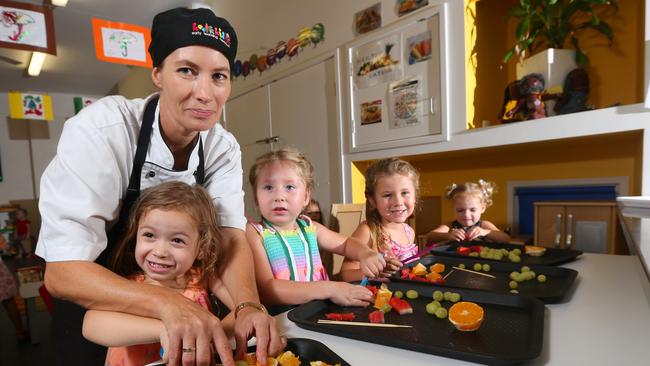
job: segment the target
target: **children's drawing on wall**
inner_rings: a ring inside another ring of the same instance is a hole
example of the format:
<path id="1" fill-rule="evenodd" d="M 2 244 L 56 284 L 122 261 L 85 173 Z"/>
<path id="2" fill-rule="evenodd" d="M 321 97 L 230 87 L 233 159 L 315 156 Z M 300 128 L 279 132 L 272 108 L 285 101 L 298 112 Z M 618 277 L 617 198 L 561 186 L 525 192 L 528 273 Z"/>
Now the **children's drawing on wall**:
<path id="1" fill-rule="evenodd" d="M 407 48 L 406 48 L 408 60 L 409 65 L 428 60 L 431 56 L 431 31 L 428 31 L 412 36 L 407 39 Z"/>
<path id="2" fill-rule="evenodd" d="M 394 34 L 389 37 L 362 45 L 355 49 L 354 56 L 355 84 L 357 88 L 366 88 L 382 82 L 392 81 L 401 76 L 401 47 L 399 34 Z"/>
<path id="3" fill-rule="evenodd" d="M 46 120 L 50 121 L 54 119 L 52 108 L 51 96 L 44 94 L 31 94 L 16 92 L 9 92 L 8 95 L 9 100 L 10 118 L 17 119 L 27 119 Z"/>
<path id="4" fill-rule="evenodd" d="M 390 128 L 397 128 L 412 127 L 421 123 L 422 110 L 420 100 L 422 100 L 421 83 L 419 77 L 412 77 L 391 83 L 389 86 L 389 104 L 392 110 L 392 115 Z"/>
<path id="5" fill-rule="evenodd" d="M 107 28 L 102 28 L 102 33 L 104 50 L 104 54 L 109 57 L 121 58 L 142 61 L 146 60 L 146 57 L 144 43 L 144 38 L 142 34 L 135 32 L 126 31 Z"/>
<path id="6" fill-rule="evenodd" d="M 360 109 L 360 113 L 361 125 L 366 125 L 370 124 L 379 123 L 382 121 L 382 100 L 378 99 L 373 101 L 361 103 Z"/>
<path id="7" fill-rule="evenodd" d="M 362 34 L 381 27 L 381 3 L 377 3 L 356 13 L 354 17 L 355 23 L 355 30 L 357 34 Z"/>
<path id="8" fill-rule="evenodd" d="M 427 0 L 396 0 L 398 16 L 401 16 L 411 12 L 427 5 L 428 5 L 429 1 Z"/>
<path id="9" fill-rule="evenodd" d="M 22 9 L 0 6 L 0 23 L 3 25 L 0 28 L 0 41 L 11 43 L 29 45 L 39 47 L 47 47 L 47 38 L 45 18 L 43 13 Z"/>
<path id="10" fill-rule="evenodd" d="M 75 114 L 79 113 L 80 110 L 88 106 L 93 103 L 96 99 L 97 98 L 92 98 L 80 96 L 79 97 L 75 97 L 73 98 L 74 104 Z"/>

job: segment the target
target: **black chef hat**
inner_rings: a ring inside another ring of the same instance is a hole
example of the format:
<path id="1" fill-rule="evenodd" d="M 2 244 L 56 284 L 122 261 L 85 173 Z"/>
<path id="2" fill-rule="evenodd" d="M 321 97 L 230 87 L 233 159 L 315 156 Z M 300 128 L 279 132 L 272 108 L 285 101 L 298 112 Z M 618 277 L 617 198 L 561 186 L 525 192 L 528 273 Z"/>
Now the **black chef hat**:
<path id="1" fill-rule="evenodd" d="M 152 58 L 154 67 L 158 67 L 168 55 L 178 48 L 195 45 L 210 47 L 222 53 L 228 60 L 232 71 L 236 55 L 237 47 L 237 37 L 235 31 L 226 19 L 216 16 L 211 10 L 204 8 L 191 9 L 179 7 L 158 14 L 154 17 L 151 30 L 151 42 L 148 50 Z"/>

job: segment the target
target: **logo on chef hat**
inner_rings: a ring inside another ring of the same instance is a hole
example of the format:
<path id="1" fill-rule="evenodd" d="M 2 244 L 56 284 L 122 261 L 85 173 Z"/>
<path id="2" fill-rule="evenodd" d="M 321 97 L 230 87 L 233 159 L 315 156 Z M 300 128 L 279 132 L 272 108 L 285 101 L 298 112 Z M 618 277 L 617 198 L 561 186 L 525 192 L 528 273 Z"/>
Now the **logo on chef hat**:
<path id="1" fill-rule="evenodd" d="M 193 22 L 192 25 L 192 35 L 202 35 L 211 37 L 219 40 L 223 43 L 229 48 L 230 48 L 231 41 L 229 33 L 224 31 L 220 27 L 209 25 L 208 23 L 200 24 Z"/>

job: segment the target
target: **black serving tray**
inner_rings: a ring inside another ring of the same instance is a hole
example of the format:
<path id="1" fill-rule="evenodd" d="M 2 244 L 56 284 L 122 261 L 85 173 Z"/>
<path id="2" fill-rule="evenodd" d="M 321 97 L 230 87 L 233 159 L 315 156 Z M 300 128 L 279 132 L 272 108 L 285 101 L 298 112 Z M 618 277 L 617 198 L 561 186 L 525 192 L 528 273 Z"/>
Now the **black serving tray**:
<path id="1" fill-rule="evenodd" d="M 401 315 L 393 311 L 385 314 L 385 323 L 411 325 L 413 328 L 387 328 L 325 324 L 320 324 L 316 321 L 326 318 L 323 314 L 333 312 L 353 312 L 356 316 L 355 321 L 367 322 L 369 313 L 375 309 L 371 306 L 367 308 L 351 307 L 341 307 L 329 301 L 317 300 L 299 306 L 288 313 L 288 318 L 302 328 L 373 343 L 474 362 L 495 365 L 510 365 L 533 359 L 539 356 L 543 345 L 544 305 L 541 301 L 533 297 L 494 293 L 467 289 L 458 289 L 453 291 L 460 293 L 463 301 L 472 301 L 482 306 L 485 312 L 484 320 L 480 328 L 473 332 L 460 332 L 446 319 L 440 319 L 426 313 L 426 304 L 432 301 L 433 290 L 450 291 L 448 287 L 428 285 L 417 283 L 394 282 L 387 285 L 391 291 L 417 290 L 420 295 L 417 299 L 407 300 L 413 308 L 413 314 Z M 442 305 L 447 309 L 453 304 L 443 300 Z"/>
<path id="2" fill-rule="evenodd" d="M 434 247 L 430 253 L 436 255 L 450 256 L 464 258 L 476 258 L 493 262 L 497 260 L 477 257 L 472 257 L 465 255 L 457 254 L 456 249 L 460 246 L 464 246 L 469 247 L 479 245 L 497 249 L 504 248 L 508 250 L 512 250 L 518 247 L 522 251 L 520 265 L 556 265 L 573 261 L 584 252 L 570 249 L 547 248 L 545 254 L 537 257 L 526 255 L 523 245 L 480 241 L 470 241 L 468 242 L 453 242 Z M 511 263 L 505 256 L 501 261 Z"/>
<path id="3" fill-rule="evenodd" d="M 520 272 L 523 265 L 498 261 L 488 261 L 482 258 L 466 257 L 461 258 L 438 256 L 426 256 L 415 262 L 410 263 L 405 267 L 412 268 L 420 262 L 427 267 L 435 263 L 445 263 L 445 270 L 442 274 L 445 279 L 444 286 L 473 289 L 501 293 L 509 293 L 510 272 Z M 540 283 L 535 279 L 518 283 L 519 294 L 533 296 L 547 303 L 558 303 L 563 301 L 567 293 L 571 288 L 578 274 L 576 270 L 552 266 L 528 265 L 537 275 L 544 274 L 547 278 L 546 283 Z M 467 269 L 472 270 L 475 263 L 490 264 L 490 272 L 479 271 L 497 277 L 492 278 L 451 268 L 464 263 Z M 417 282 L 409 279 L 401 279 L 399 270 L 391 279 L 391 281 L 404 282 Z"/>
<path id="4" fill-rule="evenodd" d="M 339 363 L 342 366 L 352 366 L 344 360 L 321 342 L 315 340 L 304 338 L 288 338 L 286 350 L 292 351 L 295 355 L 299 357 L 302 365 L 309 365 L 310 362 L 317 361 L 322 361 L 332 365 Z M 256 348 L 253 346 L 248 348 L 248 352 L 255 352 Z M 217 358 L 217 364 L 221 361 Z"/>

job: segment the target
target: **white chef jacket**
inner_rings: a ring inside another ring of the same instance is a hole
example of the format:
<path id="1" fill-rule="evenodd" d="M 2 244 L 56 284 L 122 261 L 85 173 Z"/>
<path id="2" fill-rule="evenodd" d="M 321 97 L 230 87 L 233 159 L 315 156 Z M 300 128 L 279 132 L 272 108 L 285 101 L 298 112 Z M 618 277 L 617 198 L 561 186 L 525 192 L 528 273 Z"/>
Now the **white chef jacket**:
<path id="1" fill-rule="evenodd" d="M 146 104 L 155 94 L 143 99 L 128 100 L 120 96 L 111 96 L 100 99 L 84 109 L 65 123 L 57 149 L 57 154 L 47 167 L 41 178 L 39 206 L 42 222 L 38 242 L 35 253 L 49 262 L 76 260 L 95 260 L 107 246 L 107 232 L 117 220 L 122 201 L 126 194 L 133 165 L 142 118 Z M 205 173 L 204 185 L 213 199 L 221 226 L 245 229 L 245 223 L 242 183 L 243 176 L 240 147 L 232 134 L 226 131 L 220 124 L 216 124 L 212 129 L 200 132 L 203 145 Z M 181 181 L 191 184 L 196 182 L 194 175 L 199 163 L 198 143 L 192 152 L 186 171 L 173 171 L 174 158 L 162 137 L 159 125 L 159 107 L 156 107 L 151 139 L 141 177 L 141 190 L 157 185 L 165 181 Z"/>

